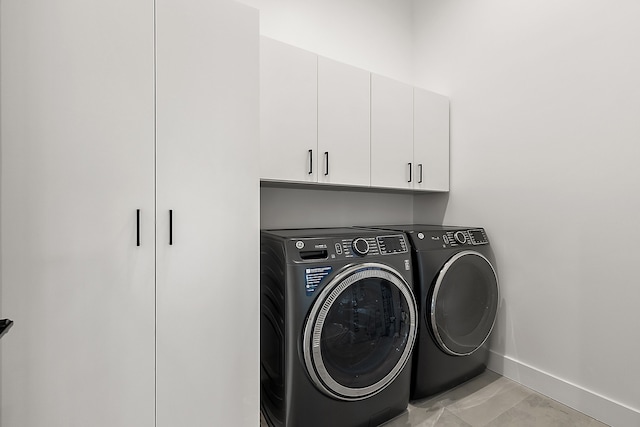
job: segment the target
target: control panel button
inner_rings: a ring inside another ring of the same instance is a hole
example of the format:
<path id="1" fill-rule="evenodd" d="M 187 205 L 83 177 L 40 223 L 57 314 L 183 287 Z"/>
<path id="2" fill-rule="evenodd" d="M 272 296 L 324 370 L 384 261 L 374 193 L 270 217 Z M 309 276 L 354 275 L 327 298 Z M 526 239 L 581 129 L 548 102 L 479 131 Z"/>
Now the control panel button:
<path id="1" fill-rule="evenodd" d="M 369 243 L 363 238 L 357 238 L 353 240 L 352 247 L 354 253 L 358 255 L 362 256 L 366 255 L 369 251 L 370 247 L 369 248 Z"/>
<path id="2" fill-rule="evenodd" d="M 418 239 L 423 240 L 425 237 L 424 233 L 420 232 L 417 235 Z"/>
<path id="3" fill-rule="evenodd" d="M 458 243 L 462 244 L 466 243 L 467 238 L 465 234 L 461 231 L 459 231 L 454 234 L 455 239 Z"/>
<path id="4" fill-rule="evenodd" d="M 335 250 L 338 255 L 341 255 L 342 253 L 342 247 L 341 243 L 335 243 Z"/>

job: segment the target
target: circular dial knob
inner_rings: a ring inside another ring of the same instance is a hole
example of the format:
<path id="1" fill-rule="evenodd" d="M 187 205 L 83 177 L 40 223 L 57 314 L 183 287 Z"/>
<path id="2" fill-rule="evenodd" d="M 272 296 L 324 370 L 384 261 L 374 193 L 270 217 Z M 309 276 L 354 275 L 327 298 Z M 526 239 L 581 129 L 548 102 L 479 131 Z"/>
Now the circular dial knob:
<path id="1" fill-rule="evenodd" d="M 366 255 L 369 251 L 369 245 L 367 241 L 363 238 L 357 238 L 353 240 L 352 244 L 352 248 L 355 254 L 362 256 Z"/>
<path id="2" fill-rule="evenodd" d="M 455 233 L 454 236 L 457 242 L 461 243 L 459 244 L 463 244 L 465 243 L 467 239 L 465 234 L 463 232 L 459 231 Z"/>

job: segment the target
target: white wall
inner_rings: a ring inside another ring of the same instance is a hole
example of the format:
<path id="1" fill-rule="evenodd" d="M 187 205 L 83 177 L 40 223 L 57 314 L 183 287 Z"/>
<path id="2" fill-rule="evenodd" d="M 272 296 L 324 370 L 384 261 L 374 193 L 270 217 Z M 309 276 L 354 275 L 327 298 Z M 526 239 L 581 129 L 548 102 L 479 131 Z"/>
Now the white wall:
<path id="1" fill-rule="evenodd" d="M 261 10 L 261 33 L 325 56 L 439 92 L 451 97 L 451 192 L 449 196 L 276 188 L 261 189 L 262 227 L 291 227 L 369 224 L 377 222 L 438 222 L 447 211 L 443 223 L 481 225 L 488 229 L 498 260 L 504 301 L 494 336 L 492 368 L 613 425 L 640 425 L 640 366 L 635 360 L 640 352 L 635 326 L 640 320 L 635 307 L 640 299 L 640 282 L 633 265 L 640 260 L 639 194 L 640 124 L 640 51 L 633 46 L 640 37 L 640 27 L 634 22 L 640 11 L 640 5 L 632 1 L 579 0 L 524 2 L 520 0 L 486 0 L 469 3 L 462 0 L 241 0 Z"/>
<path id="2" fill-rule="evenodd" d="M 262 228 L 293 228 L 391 224 L 396 223 L 408 223 L 412 222 L 413 200 L 411 195 L 407 193 L 380 193 L 373 191 L 351 191 L 344 189 L 315 189 L 262 187 L 261 192 L 261 220 Z"/>
<path id="3" fill-rule="evenodd" d="M 412 61 L 411 0 L 239 0 L 260 10 L 261 34 L 339 61 L 399 80 L 410 83 L 413 75 Z M 261 189 L 261 228 L 281 228 L 366 225 L 395 222 L 411 222 L 413 213 L 413 196 L 409 193 L 399 193 L 360 191 L 330 191 L 325 189 L 301 188 L 277 188 L 270 187 Z"/>
<path id="4" fill-rule="evenodd" d="M 621 426 L 640 425 L 640 340 L 636 325 L 640 324 L 640 225 L 640 50 L 636 47 L 640 36 L 640 3 L 631 0 L 612 2 L 597 0 L 536 1 L 490 0 L 471 2 L 460 0 L 415 0 L 415 83 L 451 96 L 451 191 L 444 221 L 450 224 L 478 224 L 486 227 L 498 258 L 503 300 L 493 344 L 493 368 L 611 424 Z"/>
<path id="5" fill-rule="evenodd" d="M 261 34 L 269 37 L 357 67 L 363 68 L 399 80 L 409 82 L 412 77 L 412 61 L 411 0 L 239 0 L 260 10 Z"/>

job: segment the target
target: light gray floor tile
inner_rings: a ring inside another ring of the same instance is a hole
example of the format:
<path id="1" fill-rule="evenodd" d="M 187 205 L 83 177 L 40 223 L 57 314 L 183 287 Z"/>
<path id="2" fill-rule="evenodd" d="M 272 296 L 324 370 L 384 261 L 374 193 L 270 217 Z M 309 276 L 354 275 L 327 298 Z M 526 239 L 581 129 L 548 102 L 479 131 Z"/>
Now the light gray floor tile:
<path id="1" fill-rule="evenodd" d="M 570 408 L 544 396 L 534 393 L 512 408 L 502 414 L 486 426 L 489 427 L 504 427 L 508 426 L 529 427 L 563 427 L 567 426 L 578 427 L 606 427 L 606 424 L 601 423 L 588 416 Z"/>
<path id="2" fill-rule="evenodd" d="M 411 402 L 404 413 L 384 424 L 383 427 L 542 427 L 606 427 L 606 425 L 491 371 L 487 371 L 477 377 L 451 390 L 423 400 Z M 266 421 L 261 417 L 261 426 L 266 426 Z"/>
<path id="3" fill-rule="evenodd" d="M 416 406 L 427 408 L 433 405 L 443 407 L 473 427 L 483 427 L 506 411 L 522 401 L 534 392 L 508 379 L 490 371 L 486 371 L 485 373 L 450 391 L 422 402 L 413 402 Z"/>
<path id="4" fill-rule="evenodd" d="M 480 392 L 503 377 L 491 371 L 486 371 L 480 375 L 461 385 L 450 390 L 428 398 L 423 400 L 413 401 L 412 404 L 419 407 L 428 408 L 435 405 L 444 406 L 449 406 L 467 398 L 474 393 Z"/>
<path id="5" fill-rule="evenodd" d="M 436 426 L 441 427 L 471 427 L 470 425 L 450 412 L 450 411 L 443 407 L 434 407 L 427 409 L 409 405 L 408 409 L 405 413 L 382 425 L 385 427 L 432 427 Z"/>

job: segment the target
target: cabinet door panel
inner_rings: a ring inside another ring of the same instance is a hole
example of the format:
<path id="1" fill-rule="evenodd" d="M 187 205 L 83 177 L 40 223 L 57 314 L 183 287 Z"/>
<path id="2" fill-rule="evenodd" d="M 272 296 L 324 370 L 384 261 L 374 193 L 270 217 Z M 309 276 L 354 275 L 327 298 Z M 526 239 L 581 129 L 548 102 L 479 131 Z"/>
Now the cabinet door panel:
<path id="1" fill-rule="evenodd" d="M 414 94 L 414 152 L 416 165 L 418 174 L 422 169 L 422 177 L 417 176 L 415 188 L 434 191 L 449 191 L 449 101 L 447 97 L 425 90 L 416 88 Z"/>
<path id="2" fill-rule="evenodd" d="M 318 182 L 325 183 L 361 186 L 369 186 L 370 179 L 370 72 L 325 58 L 318 57 L 318 140 L 319 168 Z"/>
<path id="3" fill-rule="evenodd" d="M 416 167 L 413 163 L 413 87 L 409 85 L 377 75 L 372 75 L 371 96 L 371 186 L 380 187 L 407 189 L 413 189 L 413 171 Z"/>
<path id="4" fill-rule="evenodd" d="M 1 340 L 2 379 L 0 425 L 27 427 L 121 427 L 154 425 L 154 210 L 153 3 L 141 1 L 27 1 L 1 2 L 1 27 L 2 180 L 1 184 L 2 286 L 2 316 L 14 319 L 14 327 Z M 141 246 L 136 246 L 136 209 L 141 209 Z"/>
<path id="5" fill-rule="evenodd" d="M 260 159 L 261 179 L 267 180 L 313 182 L 317 180 L 317 85 L 317 55 L 268 38 L 262 37 L 260 43 Z"/>
<path id="6" fill-rule="evenodd" d="M 258 156 L 259 72 L 258 14 L 256 10 L 235 3 L 199 0 L 176 1 L 158 0 L 156 4 L 157 16 L 157 194 L 157 426 L 255 426 L 259 421 L 259 162 Z M 173 210 L 173 244 L 169 245 L 169 210 Z"/>

